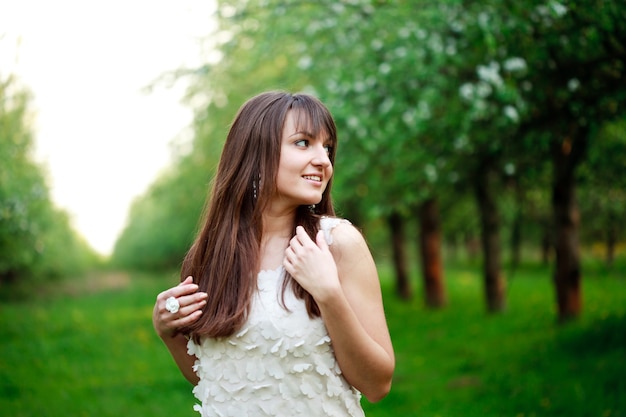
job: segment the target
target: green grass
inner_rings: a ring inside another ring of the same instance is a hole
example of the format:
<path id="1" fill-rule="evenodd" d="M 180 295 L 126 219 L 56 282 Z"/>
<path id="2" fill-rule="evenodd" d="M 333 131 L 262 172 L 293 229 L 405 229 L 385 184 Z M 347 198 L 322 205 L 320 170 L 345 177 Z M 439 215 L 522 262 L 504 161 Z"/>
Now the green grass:
<path id="1" fill-rule="evenodd" d="M 555 321 L 553 289 L 546 269 L 535 267 L 520 268 L 509 282 L 507 311 L 497 315 L 485 314 L 480 277 L 474 267 L 449 267 L 446 272 L 449 307 L 438 311 L 428 311 L 421 302 L 419 286 L 411 303 L 395 300 L 391 283 L 383 271 L 385 304 L 397 358 L 397 367 L 392 390 L 388 397 L 376 404 L 363 403 L 368 417 L 385 416 L 626 416 L 626 275 L 617 273 L 586 272 L 584 283 L 584 314 L 577 322 L 559 326 Z M 132 274 L 123 279 L 117 276 L 117 285 L 105 285 L 110 277 L 98 276 L 50 291 L 43 291 L 29 301 L 3 302 L 0 306 L 0 415 L 13 417 L 28 416 L 193 416 L 191 387 L 181 376 L 166 350 L 153 332 L 150 319 L 153 301 L 157 293 L 176 280 L 174 273 L 155 276 Z"/>
<path id="2" fill-rule="evenodd" d="M 395 410 L 393 415 L 423 416 L 626 416 L 626 279 L 606 279 L 590 276 L 584 283 L 585 312 L 578 322 L 562 326 L 555 323 L 553 288 L 546 271 L 517 272 L 509 284 L 507 312 L 497 315 L 487 315 L 481 302 L 483 298 L 478 273 L 457 270 L 449 272 L 448 286 L 450 302 L 448 308 L 440 311 L 426 311 L 419 299 L 406 304 L 388 300 L 387 312 L 398 361 L 394 387 L 388 398 L 371 408 L 373 417 L 387 415 L 379 407 Z"/>

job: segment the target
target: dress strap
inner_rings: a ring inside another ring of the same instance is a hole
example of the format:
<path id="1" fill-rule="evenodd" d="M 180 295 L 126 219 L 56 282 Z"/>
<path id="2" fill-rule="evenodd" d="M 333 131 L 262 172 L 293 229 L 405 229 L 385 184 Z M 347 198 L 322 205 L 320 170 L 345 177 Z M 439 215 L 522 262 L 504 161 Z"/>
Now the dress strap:
<path id="1" fill-rule="evenodd" d="M 327 244 L 332 246 L 333 241 L 331 233 L 332 229 L 341 223 L 352 224 L 348 220 L 340 218 L 330 217 L 321 217 L 320 220 L 320 226 L 321 230 L 323 230 Z"/>

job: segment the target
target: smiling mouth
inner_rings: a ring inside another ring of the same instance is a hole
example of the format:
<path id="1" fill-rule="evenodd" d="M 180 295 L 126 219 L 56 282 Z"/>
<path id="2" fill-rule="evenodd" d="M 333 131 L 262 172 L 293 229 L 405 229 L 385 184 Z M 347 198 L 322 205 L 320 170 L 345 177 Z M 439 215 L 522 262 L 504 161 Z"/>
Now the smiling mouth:
<path id="1" fill-rule="evenodd" d="M 303 176 L 304 179 L 316 181 L 320 182 L 321 181 L 321 177 L 320 176 L 308 175 L 307 176 Z"/>

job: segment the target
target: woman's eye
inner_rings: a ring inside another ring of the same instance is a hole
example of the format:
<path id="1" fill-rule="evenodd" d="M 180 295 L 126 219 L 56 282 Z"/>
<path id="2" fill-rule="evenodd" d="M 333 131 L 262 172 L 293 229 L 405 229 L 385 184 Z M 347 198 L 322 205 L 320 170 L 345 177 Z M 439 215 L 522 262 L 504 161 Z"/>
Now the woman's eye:
<path id="1" fill-rule="evenodd" d="M 305 139 L 301 139 L 303 140 L 299 140 L 294 143 L 297 147 L 307 147 L 309 141 Z"/>
<path id="2" fill-rule="evenodd" d="M 330 145 L 325 145 L 324 148 L 326 151 L 329 156 L 332 152 L 333 147 Z"/>

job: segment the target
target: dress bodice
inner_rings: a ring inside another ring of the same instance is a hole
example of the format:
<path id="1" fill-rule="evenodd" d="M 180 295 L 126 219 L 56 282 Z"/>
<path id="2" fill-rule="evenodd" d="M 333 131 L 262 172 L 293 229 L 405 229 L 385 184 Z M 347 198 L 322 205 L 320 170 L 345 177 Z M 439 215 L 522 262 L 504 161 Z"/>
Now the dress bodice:
<path id="1" fill-rule="evenodd" d="M 283 303 L 281 287 L 284 277 L 283 267 L 258 273 L 258 289 L 253 300 L 247 322 L 232 336 L 221 338 L 202 338 L 199 345 L 190 340 L 188 344 L 188 352 L 198 358 L 193 368 L 201 380 L 192 392 L 201 403 L 193 406 L 203 417 L 216 416 L 338 416 L 364 416 L 360 403 L 360 393 L 346 382 L 336 361 L 329 335 L 321 318 L 310 318 L 303 301 L 297 298 L 289 289 L 285 291 Z M 321 223 L 328 244 L 333 242 L 329 231 L 343 220 L 334 218 L 324 218 Z"/>

